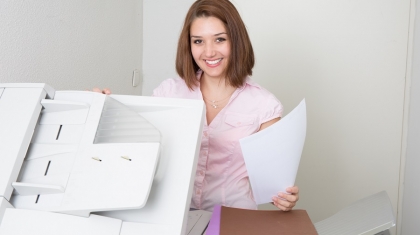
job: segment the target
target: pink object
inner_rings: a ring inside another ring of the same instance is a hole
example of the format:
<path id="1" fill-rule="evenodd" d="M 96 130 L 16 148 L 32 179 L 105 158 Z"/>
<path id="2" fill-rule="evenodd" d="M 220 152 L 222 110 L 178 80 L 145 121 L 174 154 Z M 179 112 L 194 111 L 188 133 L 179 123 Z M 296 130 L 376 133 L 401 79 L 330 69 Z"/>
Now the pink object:
<path id="1" fill-rule="evenodd" d="M 248 77 L 244 86 L 236 89 L 232 95 L 228 103 L 217 115 L 209 125 L 205 122 L 203 129 L 201 145 L 195 179 L 191 205 L 192 208 L 201 209 L 211 211 L 216 204 L 232 207 L 250 209 L 256 209 L 256 204 L 253 197 L 248 176 L 239 141 L 242 138 L 257 132 L 262 124 L 275 118 L 281 117 L 283 109 L 282 105 L 274 95 L 254 82 Z M 162 97 L 194 99 L 203 100 L 202 94 L 198 86 L 193 91 L 189 90 L 182 78 L 166 79 L 154 91 L 152 95 Z M 197 76 L 200 79 L 202 71 L 198 71 Z"/>
<path id="2" fill-rule="evenodd" d="M 211 218 L 205 234 L 208 235 L 219 235 L 220 233 L 220 224 L 221 206 L 219 205 L 215 205 L 213 209 L 212 217 Z"/>

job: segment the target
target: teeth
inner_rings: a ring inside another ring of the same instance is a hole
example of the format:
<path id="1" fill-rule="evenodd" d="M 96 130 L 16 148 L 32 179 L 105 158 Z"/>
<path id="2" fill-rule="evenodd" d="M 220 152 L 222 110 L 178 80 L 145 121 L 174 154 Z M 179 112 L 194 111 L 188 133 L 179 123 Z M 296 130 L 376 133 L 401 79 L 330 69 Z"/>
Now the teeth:
<path id="1" fill-rule="evenodd" d="M 217 63 L 221 61 L 221 59 L 216 60 L 212 61 L 206 60 L 206 64 L 207 63 L 211 65 L 217 64 Z"/>

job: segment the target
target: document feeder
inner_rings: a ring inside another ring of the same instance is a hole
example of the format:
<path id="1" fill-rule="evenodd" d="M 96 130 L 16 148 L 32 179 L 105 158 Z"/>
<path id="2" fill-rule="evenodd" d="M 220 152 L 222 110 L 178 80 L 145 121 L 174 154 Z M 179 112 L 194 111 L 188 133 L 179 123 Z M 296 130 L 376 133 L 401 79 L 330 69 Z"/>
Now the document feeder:
<path id="1" fill-rule="evenodd" d="M 197 153 L 196 147 L 200 140 L 204 109 L 202 101 L 133 96 L 108 96 L 98 93 L 82 91 L 57 91 L 44 84 L 0 84 L 0 181 L 0 234 L 63 234 L 61 223 L 70 226 L 79 226 L 78 234 L 103 234 L 102 224 L 115 225 L 116 234 L 132 234 L 153 224 L 159 225 L 170 234 L 183 234 L 185 230 Z M 159 193 L 171 193 L 178 206 L 167 207 L 166 202 L 160 198 Z M 186 141 L 179 146 L 175 145 L 174 130 Z M 165 216 L 164 207 L 179 218 L 170 220 Z M 16 226 L 14 217 L 22 224 L 27 217 L 26 226 Z M 178 124 L 178 129 L 167 127 L 180 120 L 185 120 Z M 180 168 L 173 161 L 182 161 L 186 165 Z M 151 230 L 149 234 L 162 234 Z M 188 130 L 178 130 L 188 125 Z M 178 192 L 173 192 L 172 187 L 178 188 Z M 178 181 L 172 182 L 178 174 Z M 129 222 L 138 224 L 128 226 Z M 186 156 L 178 155 L 186 152 Z M 177 171 L 185 172 L 179 175 Z M 111 227 L 108 232 L 114 231 Z"/>

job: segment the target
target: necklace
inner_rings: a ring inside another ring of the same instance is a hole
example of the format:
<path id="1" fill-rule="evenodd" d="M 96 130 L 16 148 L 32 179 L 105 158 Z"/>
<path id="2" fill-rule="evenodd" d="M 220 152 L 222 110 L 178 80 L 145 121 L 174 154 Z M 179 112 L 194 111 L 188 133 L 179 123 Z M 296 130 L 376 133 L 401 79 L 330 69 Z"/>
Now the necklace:
<path id="1" fill-rule="evenodd" d="M 223 101 L 224 101 L 231 96 L 231 94 L 226 97 L 220 100 L 212 100 L 208 99 L 203 95 L 204 100 L 214 108 L 216 109 L 223 104 L 219 103 Z"/>

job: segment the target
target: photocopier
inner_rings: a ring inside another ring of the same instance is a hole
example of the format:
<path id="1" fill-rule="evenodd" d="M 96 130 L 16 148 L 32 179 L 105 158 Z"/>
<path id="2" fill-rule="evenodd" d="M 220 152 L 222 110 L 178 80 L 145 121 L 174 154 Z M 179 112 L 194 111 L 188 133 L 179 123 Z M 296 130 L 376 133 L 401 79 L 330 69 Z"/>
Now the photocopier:
<path id="1" fill-rule="evenodd" d="M 203 101 L 140 96 L 108 95 L 86 91 L 56 91 L 46 84 L 0 83 L 0 235 L 32 234 L 53 235 L 60 234 L 97 235 L 186 234 L 188 214 L 204 118 L 205 109 Z"/>

